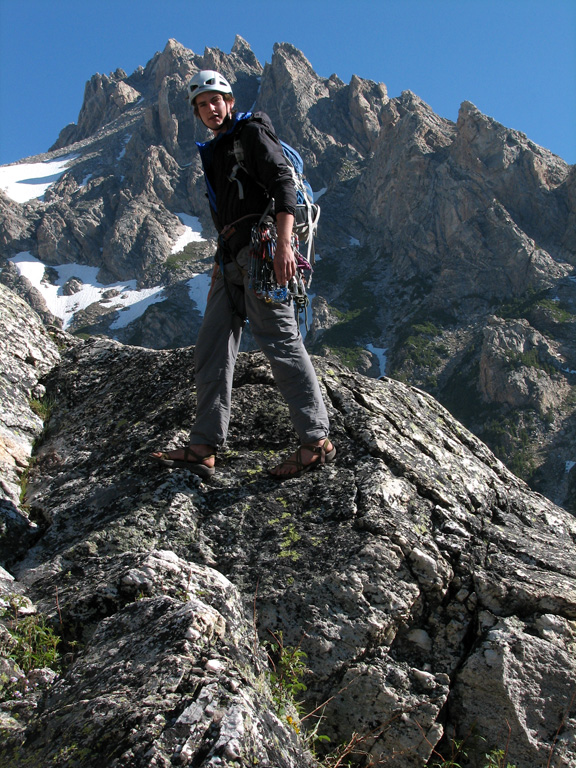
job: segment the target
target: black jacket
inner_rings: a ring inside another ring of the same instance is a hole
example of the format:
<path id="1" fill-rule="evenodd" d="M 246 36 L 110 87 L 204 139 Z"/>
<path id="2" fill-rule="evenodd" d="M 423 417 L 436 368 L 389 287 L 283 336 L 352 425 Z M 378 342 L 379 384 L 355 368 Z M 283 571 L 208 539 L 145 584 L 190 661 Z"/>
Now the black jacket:
<path id="1" fill-rule="evenodd" d="M 296 192 L 291 169 L 287 162 L 268 116 L 261 111 L 253 115 L 236 114 L 232 127 L 226 132 L 203 144 L 198 143 L 205 174 L 212 216 L 218 232 L 227 234 L 233 229 L 233 236 L 227 239 L 221 238 L 232 255 L 249 242 L 251 228 L 267 208 L 270 198 L 274 198 L 274 211 L 294 214 L 296 209 Z M 239 137 L 243 152 L 242 164 L 246 169 L 239 167 L 234 151 L 234 140 Z"/>

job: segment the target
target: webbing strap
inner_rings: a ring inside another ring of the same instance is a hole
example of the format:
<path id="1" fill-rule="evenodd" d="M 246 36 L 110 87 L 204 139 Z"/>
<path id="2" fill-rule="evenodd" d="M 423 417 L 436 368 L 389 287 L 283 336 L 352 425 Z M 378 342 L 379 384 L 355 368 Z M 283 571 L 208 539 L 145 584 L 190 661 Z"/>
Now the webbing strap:
<path id="1" fill-rule="evenodd" d="M 241 167 L 240 163 L 236 163 L 233 168 L 228 178 L 230 182 L 236 182 L 238 186 L 238 196 L 240 200 L 244 200 L 244 188 L 242 183 L 237 176 L 238 171 Z"/>

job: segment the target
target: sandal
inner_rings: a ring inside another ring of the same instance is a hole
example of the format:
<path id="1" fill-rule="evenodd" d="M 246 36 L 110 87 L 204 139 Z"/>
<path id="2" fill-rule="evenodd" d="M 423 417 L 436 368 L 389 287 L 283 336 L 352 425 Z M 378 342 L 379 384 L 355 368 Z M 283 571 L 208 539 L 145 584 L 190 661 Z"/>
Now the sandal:
<path id="1" fill-rule="evenodd" d="M 335 459 L 336 453 L 336 449 L 334 444 L 329 452 L 325 448 L 332 443 L 327 437 L 320 446 L 309 444 L 303 444 L 296 450 L 294 459 L 287 459 L 273 469 L 287 465 L 296 467 L 295 471 L 290 473 L 280 474 L 276 473 L 270 468 L 267 473 L 274 479 L 278 481 L 299 477 L 305 473 L 316 469 L 323 465 L 331 462 Z M 304 464 L 302 460 L 302 449 L 306 449 L 316 456 L 309 463 Z"/>
<path id="2" fill-rule="evenodd" d="M 216 454 L 212 453 L 204 456 L 201 456 L 188 446 L 181 448 L 184 452 L 184 460 L 170 458 L 168 453 L 161 453 L 157 455 L 153 453 L 147 455 L 150 459 L 170 468 L 184 468 L 201 477 L 210 477 L 214 475 L 215 471 L 215 467 L 208 466 L 203 462 L 207 459 L 216 458 Z"/>

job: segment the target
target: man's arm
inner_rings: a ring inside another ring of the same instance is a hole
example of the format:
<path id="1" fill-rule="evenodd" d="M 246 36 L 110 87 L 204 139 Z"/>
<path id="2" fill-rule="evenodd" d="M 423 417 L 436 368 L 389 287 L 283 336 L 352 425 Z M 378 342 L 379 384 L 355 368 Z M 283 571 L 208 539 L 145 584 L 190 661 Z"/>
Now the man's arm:
<path id="1" fill-rule="evenodd" d="M 279 211 L 276 215 L 277 242 L 274 260 L 274 269 L 277 281 L 279 285 L 285 285 L 296 274 L 296 263 L 291 244 L 291 239 L 294 220 L 294 215 Z"/>
<path id="2" fill-rule="evenodd" d="M 291 170 L 288 165 L 279 142 L 273 133 L 257 122 L 251 122 L 244 127 L 241 134 L 247 171 L 250 176 L 263 186 L 275 202 L 277 239 L 274 261 L 274 271 L 279 285 L 285 285 L 296 273 L 296 264 L 291 245 L 291 241 L 296 205 L 296 191 Z"/>
<path id="3" fill-rule="evenodd" d="M 250 122 L 244 126 L 240 135 L 244 151 L 244 160 L 247 173 L 250 177 L 264 188 L 269 196 L 274 198 L 276 213 L 283 212 L 294 214 L 296 209 L 296 191 L 292 171 L 283 153 L 281 145 L 275 135 L 258 122 Z"/>

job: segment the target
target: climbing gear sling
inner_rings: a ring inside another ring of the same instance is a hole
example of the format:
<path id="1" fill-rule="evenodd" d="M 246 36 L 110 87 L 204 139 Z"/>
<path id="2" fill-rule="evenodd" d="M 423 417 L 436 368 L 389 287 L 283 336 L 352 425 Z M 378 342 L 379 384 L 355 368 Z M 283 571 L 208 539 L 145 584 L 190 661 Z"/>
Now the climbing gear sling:
<path id="1" fill-rule="evenodd" d="M 258 297 L 269 303 L 283 303 L 293 301 L 298 315 L 303 312 L 305 325 L 308 330 L 308 320 L 307 311 L 309 300 L 306 291 L 306 286 L 312 272 L 311 264 L 300 254 L 298 247 L 298 236 L 294 231 L 291 238 L 291 244 L 296 264 L 296 275 L 285 285 L 278 285 L 274 270 L 274 261 L 277 239 L 276 226 L 274 220 L 269 216 L 265 216 L 252 229 L 252 236 L 248 271 L 249 277 L 249 285 Z"/>

